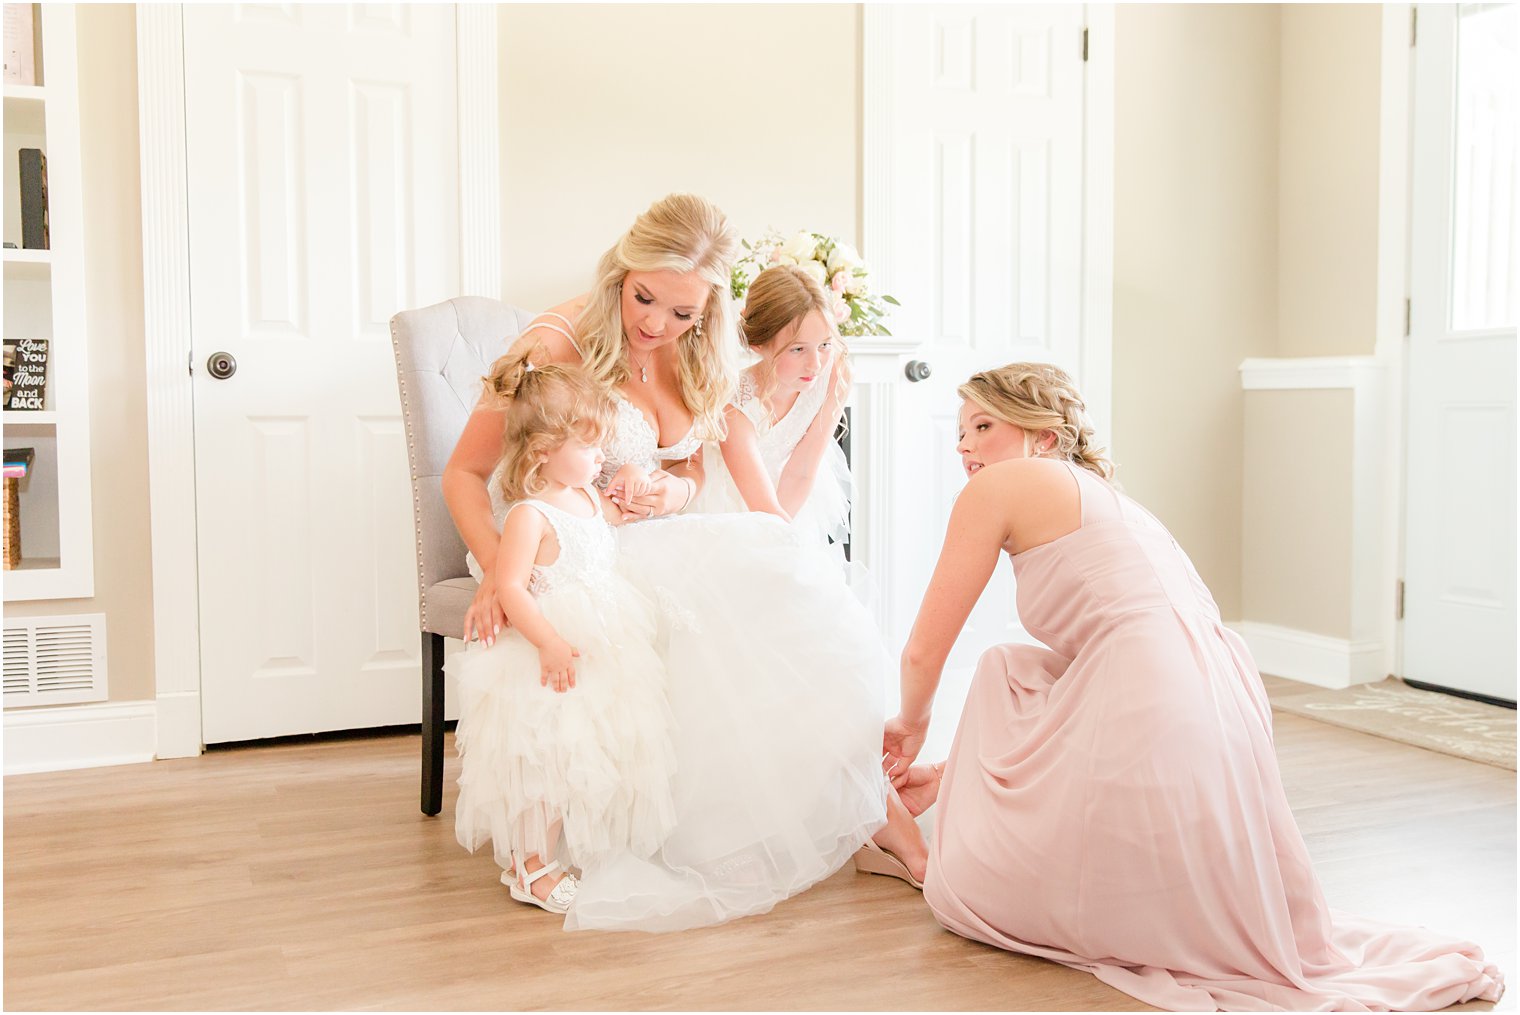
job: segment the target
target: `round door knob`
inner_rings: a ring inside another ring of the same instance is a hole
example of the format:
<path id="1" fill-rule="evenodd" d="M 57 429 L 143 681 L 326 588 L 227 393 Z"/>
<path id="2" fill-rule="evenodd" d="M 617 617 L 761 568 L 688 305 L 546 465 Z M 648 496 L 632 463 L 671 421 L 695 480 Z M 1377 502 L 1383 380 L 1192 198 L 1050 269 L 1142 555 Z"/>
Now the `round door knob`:
<path id="1" fill-rule="evenodd" d="M 208 372 L 215 378 L 221 380 L 230 378 L 237 371 L 237 364 L 235 358 L 229 353 L 221 351 L 212 354 L 207 361 Z"/>
<path id="2" fill-rule="evenodd" d="M 910 382 L 920 382 L 931 376 L 932 368 L 928 362 L 917 360 L 911 360 L 905 366 L 905 375 Z"/>

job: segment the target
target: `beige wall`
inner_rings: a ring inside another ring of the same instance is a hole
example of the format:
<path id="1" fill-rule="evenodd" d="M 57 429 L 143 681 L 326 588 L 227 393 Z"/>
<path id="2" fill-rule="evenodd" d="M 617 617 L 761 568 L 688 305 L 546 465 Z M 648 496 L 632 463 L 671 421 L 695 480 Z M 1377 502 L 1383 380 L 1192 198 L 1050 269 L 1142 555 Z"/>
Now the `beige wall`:
<path id="1" fill-rule="evenodd" d="M 1278 356 L 1302 356 L 1371 354 L 1376 338 L 1378 240 L 1381 4 L 1288 4 L 1281 7 L 1280 216 L 1278 262 L 1280 291 Z"/>
<path id="2" fill-rule="evenodd" d="M 1242 547 L 1243 615 L 1247 620 L 1344 639 L 1351 638 L 1352 471 L 1338 441 L 1325 439 L 1327 434 L 1344 435 L 1349 444 L 1353 418 L 1353 392 L 1345 390 L 1267 390 L 1245 392 L 1244 495 L 1243 525 L 1247 536 Z"/>
<path id="3" fill-rule="evenodd" d="M 1231 620 L 1259 607 L 1276 616 L 1254 588 L 1242 603 L 1242 527 L 1256 516 L 1242 501 L 1246 403 L 1236 369 L 1246 356 L 1370 351 L 1371 298 L 1350 260 L 1372 261 L 1364 125 L 1376 122 L 1373 9 L 1123 5 L 1117 9 L 1114 447 L 1127 488 L 1174 528 Z M 860 218 L 860 9 L 851 5 L 712 7 L 512 5 L 500 9 L 505 297 L 534 308 L 583 290 L 597 256 L 644 206 L 670 190 L 689 189 L 715 198 L 748 236 L 770 225 L 858 235 Z M 88 261 L 97 595 L 93 600 L 6 604 L 7 615 L 107 612 L 113 700 L 153 695 L 134 12 L 130 6 L 81 5 L 78 16 Z M 707 89 L 691 90 L 689 66 L 705 52 Z M 1251 478 L 1273 490 L 1297 481 L 1290 470 Z M 677 28 L 690 49 L 668 44 Z M 1348 60 L 1344 74 L 1334 71 L 1331 56 Z M 1327 510 L 1324 533 L 1340 531 Z"/>
<path id="4" fill-rule="evenodd" d="M 1115 266 L 1113 380 L 1114 452 L 1126 490 L 1162 518 L 1192 558 L 1228 621 L 1241 617 L 1241 558 L 1243 399 L 1237 367 L 1245 357 L 1271 354 L 1276 339 L 1277 259 L 1278 10 L 1275 6 L 1121 5 L 1116 8 Z"/>
<path id="5" fill-rule="evenodd" d="M 586 291 L 597 258 L 649 204 L 673 190 L 699 193 L 718 203 L 747 238 L 771 226 L 786 230 L 805 228 L 858 240 L 860 196 L 860 9 L 851 5 L 510 5 L 499 7 L 503 165 L 503 297 L 534 310 Z"/>
<path id="6" fill-rule="evenodd" d="M 95 595 L 93 599 L 5 604 L 7 617 L 104 612 L 107 619 L 107 668 L 111 701 L 143 699 L 154 697 L 151 561 L 149 533 L 148 476 L 135 32 L 135 9 L 132 5 L 79 4 L 76 15 L 86 254 L 87 316 L 91 402 L 91 476 L 93 504 Z"/>

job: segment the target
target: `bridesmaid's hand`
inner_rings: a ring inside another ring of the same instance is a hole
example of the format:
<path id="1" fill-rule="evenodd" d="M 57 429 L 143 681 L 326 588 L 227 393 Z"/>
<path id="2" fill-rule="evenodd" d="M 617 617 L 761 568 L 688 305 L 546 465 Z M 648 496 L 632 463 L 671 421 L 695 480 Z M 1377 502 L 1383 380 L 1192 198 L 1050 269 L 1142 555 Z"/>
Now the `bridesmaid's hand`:
<path id="1" fill-rule="evenodd" d="M 883 767 L 896 787 L 907 783 L 910 767 L 924 745 L 928 727 L 927 721 L 921 726 L 909 723 L 900 715 L 887 720 L 884 728 L 883 747 L 884 754 Z"/>
<path id="2" fill-rule="evenodd" d="M 912 817 L 918 817 L 936 801 L 940 788 L 944 763 L 928 765 L 915 765 L 910 768 L 900 784 L 894 782 L 894 786 L 902 803 Z"/>

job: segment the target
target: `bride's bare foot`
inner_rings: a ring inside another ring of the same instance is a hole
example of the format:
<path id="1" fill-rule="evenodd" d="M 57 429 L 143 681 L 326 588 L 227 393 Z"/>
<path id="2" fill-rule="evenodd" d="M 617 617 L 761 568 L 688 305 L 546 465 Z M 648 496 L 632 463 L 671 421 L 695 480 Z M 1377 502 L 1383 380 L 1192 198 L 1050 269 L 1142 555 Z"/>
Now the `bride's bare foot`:
<path id="1" fill-rule="evenodd" d="M 888 824 L 873 836 L 873 841 L 883 850 L 890 853 L 906 866 L 915 880 L 921 883 L 926 872 L 928 856 L 926 843 L 909 810 L 889 783 L 887 806 Z"/>

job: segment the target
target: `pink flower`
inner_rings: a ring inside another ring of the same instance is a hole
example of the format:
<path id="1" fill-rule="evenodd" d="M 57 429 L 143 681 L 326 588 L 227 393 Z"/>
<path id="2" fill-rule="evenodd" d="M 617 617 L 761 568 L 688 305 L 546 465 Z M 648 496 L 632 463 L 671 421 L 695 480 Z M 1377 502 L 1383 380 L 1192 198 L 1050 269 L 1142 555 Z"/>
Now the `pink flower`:
<path id="1" fill-rule="evenodd" d="M 834 293 L 839 294 L 844 292 L 846 287 L 846 271 L 842 270 L 835 273 L 831 280 L 831 287 Z"/>
<path id="2" fill-rule="evenodd" d="M 850 316 L 850 309 L 846 301 L 842 298 L 836 298 L 834 301 L 834 316 L 836 323 L 843 324 Z"/>

